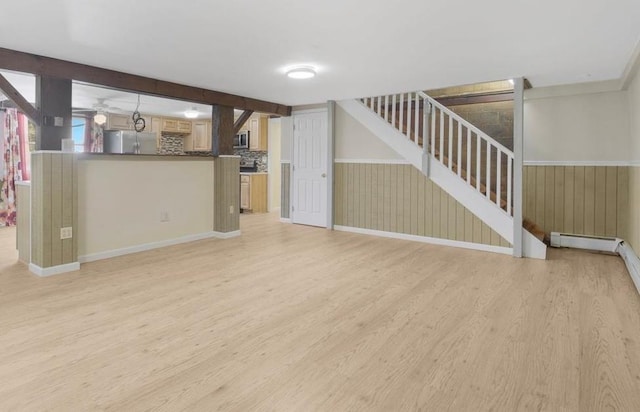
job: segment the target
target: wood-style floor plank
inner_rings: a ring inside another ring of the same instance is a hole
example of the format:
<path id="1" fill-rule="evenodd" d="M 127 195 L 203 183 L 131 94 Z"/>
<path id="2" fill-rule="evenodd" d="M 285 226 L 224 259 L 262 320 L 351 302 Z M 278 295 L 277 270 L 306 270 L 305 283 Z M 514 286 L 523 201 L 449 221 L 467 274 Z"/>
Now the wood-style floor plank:
<path id="1" fill-rule="evenodd" d="M 14 229 L 0 230 L 0 410 L 41 411 L 96 410 L 119 411 L 161 410 L 391 411 L 395 410 L 450 411 L 563 411 L 640 410 L 640 299 L 619 257 L 566 250 L 551 250 L 549 261 L 518 259 L 500 255 L 282 224 L 272 215 L 242 215 L 242 237 L 226 240 L 205 240 L 82 265 L 81 271 L 42 279 L 29 274 L 25 265 L 16 262 Z"/>

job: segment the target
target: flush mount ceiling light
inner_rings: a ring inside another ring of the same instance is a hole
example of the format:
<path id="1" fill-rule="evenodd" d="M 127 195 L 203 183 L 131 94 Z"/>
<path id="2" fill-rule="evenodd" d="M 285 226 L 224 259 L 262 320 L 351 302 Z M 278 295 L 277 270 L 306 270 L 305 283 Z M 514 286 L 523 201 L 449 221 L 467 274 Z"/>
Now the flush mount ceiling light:
<path id="1" fill-rule="evenodd" d="M 288 69 L 285 74 L 290 78 L 297 79 L 307 79 L 312 78 L 316 76 L 316 71 L 314 67 L 308 66 L 299 66 Z"/>
<path id="2" fill-rule="evenodd" d="M 94 117 L 93 119 L 96 124 L 101 125 L 105 124 L 107 120 L 107 119 L 106 115 L 100 112 L 98 112 Z"/>
<path id="3" fill-rule="evenodd" d="M 189 109 L 184 112 L 184 115 L 186 118 L 193 119 L 197 118 L 199 115 L 199 113 L 195 107 Z"/>

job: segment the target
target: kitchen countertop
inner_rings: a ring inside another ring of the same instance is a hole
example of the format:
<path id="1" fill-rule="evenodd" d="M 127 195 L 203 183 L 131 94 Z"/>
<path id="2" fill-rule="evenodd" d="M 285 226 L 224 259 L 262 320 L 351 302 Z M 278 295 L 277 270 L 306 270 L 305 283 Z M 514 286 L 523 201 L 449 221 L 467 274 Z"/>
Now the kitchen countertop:
<path id="1" fill-rule="evenodd" d="M 267 172 L 240 172 L 241 175 L 266 175 L 269 173 Z"/>
<path id="2" fill-rule="evenodd" d="M 207 156 L 203 155 L 171 155 L 149 154 L 130 154 L 108 153 L 78 153 L 78 159 L 85 160 L 85 159 L 116 160 L 133 160 L 156 161 L 168 160 L 199 161 L 211 161 L 215 159 L 215 157 L 211 155 Z M 238 157 L 240 156 L 228 155 L 227 155 L 221 157 Z"/>

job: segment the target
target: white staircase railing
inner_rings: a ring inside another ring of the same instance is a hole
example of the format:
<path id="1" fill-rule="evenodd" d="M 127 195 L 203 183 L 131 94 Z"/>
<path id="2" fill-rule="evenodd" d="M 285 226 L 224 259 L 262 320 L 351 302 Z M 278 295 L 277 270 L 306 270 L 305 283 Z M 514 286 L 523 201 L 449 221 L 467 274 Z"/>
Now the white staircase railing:
<path id="1" fill-rule="evenodd" d="M 513 169 L 514 155 L 512 151 L 425 93 L 420 91 L 415 92 L 372 97 L 360 99 L 363 104 L 390 124 L 424 152 L 429 154 L 489 200 L 510 215 L 513 211 L 512 201 L 513 189 Z"/>

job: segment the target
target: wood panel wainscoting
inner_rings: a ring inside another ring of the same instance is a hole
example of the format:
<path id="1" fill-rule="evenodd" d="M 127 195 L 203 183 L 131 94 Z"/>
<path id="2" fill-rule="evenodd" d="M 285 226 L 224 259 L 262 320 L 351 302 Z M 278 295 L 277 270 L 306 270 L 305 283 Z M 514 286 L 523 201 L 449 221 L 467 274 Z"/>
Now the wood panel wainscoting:
<path id="1" fill-rule="evenodd" d="M 492 246 L 511 247 L 509 243 L 447 193 L 411 165 L 404 164 L 348 163 L 335 162 L 335 204 L 334 209 L 336 225 L 381 231 L 483 244 Z"/>
<path id="2" fill-rule="evenodd" d="M 214 159 L 214 226 L 213 230 L 217 232 L 226 233 L 235 232 L 239 230 L 240 190 L 239 180 L 240 176 L 239 170 L 240 160 L 240 156 L 221 156 Z"/>
<path id="3" fill-rule="evenodd" d="M 41 268 L 47 268 L 75 263 L 78 259 L 78 238 L 77 234 L 78 220 L 78 191 L 77 158 L 73 153 L 51 152 L 33 152 L 31 159 L 32 176 L 31 197 L 31 263 Z M 61 227 L 69 227 L 76 228 L 76 233 L 69 239 L 60 240 L 60 231 Z"/>
<path id="4" fill-rule="evenodd" d="M 290 219 L 290 188 L 291 166 L 290 162 L 286 162 L 282 161 L 281 166 L 281 218 L 286 219 Z"/>
<path id="5" fill-rule="evenodd" d="M 1 255 L 12 262 L 0 262 L 0 411 L 140 411 L 144 410 L 235 411 L 505 411 L 536 410 L 593 412 L 605 410 L 640 411 L 640 300 L 620 258 L 580 251 L 550 249 L 548 261 L 517 259 L 508 256 L 280 223 L 276 214 L 254 214 L 241 216 L 242 236 L 227 240 L 209 239 L 83 264 L 79 271 L 43 279 L 30 276 L 25 266 L 16 262 L 14 228 L 0 229 Z"/>
<path id="6" fill-rule="evenodd" d="M 633 166 L 629 168 L 629 228 L 626 240 L 628 240 L 632 247 L 640 257 L 640 166 Z"/>
<path id="7" fill-rule="evenodd" d="M 623 166 L 560 166 L 526 165 L 523 171 L 523 215 L 533 221 L 548 233 L 553 231 L 574 234 L 627 238 L 629 222 L 629 167 Z"/>
<path id="8" fill-rule="evenodd" d="M 21 262 L 28 264 L 31 262 L 31 189 L 30 182 L 15 182 L 16 188 L 16 244 L 18 252 L 18 257 Z"/>

